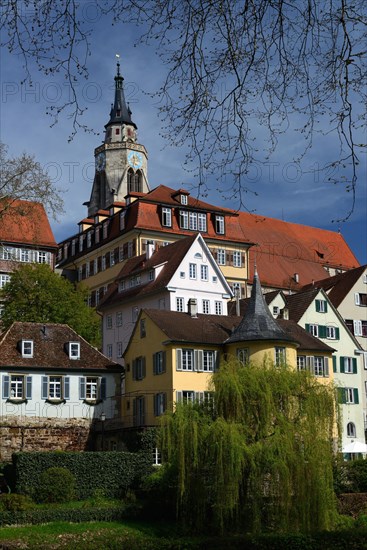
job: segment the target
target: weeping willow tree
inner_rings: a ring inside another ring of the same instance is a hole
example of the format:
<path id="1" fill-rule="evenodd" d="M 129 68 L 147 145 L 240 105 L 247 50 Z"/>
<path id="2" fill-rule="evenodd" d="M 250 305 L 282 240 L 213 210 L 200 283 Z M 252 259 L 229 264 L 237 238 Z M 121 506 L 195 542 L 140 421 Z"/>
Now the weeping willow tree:
<path id="1" fill-rule="evenodd" d="M 222 532 L 228 527 L 255 532 L 267 530 L 307 532 L 331 528 L 335 514 L 335 503 L 332 474 L 332 441 L 336 434 L 336 410 L 334 390 L 320 384 L 308 373 L 294 371 L 287 367 L 277 368 L 267 364 L 242 366 L 235 362 L 228 362 L 213 376 L 214 404 L 212 409 L 194 404 L 177 405 L 175 412 L 164 416 L 160 433 L 160 442 L 163 454 L 177 476 L 177 499 L 178 515 L 188 527 L 198 529 L 218 527 Z"/>

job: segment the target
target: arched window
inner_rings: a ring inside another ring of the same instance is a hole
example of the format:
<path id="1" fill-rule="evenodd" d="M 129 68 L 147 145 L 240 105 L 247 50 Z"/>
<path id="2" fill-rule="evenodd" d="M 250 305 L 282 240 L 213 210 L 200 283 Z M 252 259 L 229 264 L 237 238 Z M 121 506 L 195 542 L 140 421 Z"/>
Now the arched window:
<path id="1" fill-rule="evenodd" d="M 142 174 L 140 170 L 138 170 L 135 173 L 131 167 L 128 171 L 127 176 L 128 192 L 141 192 L 142 188 Z"/>
<path id="2" fill-rule="evenodd" d="M 356 437 L 356 428 L 354 423 L 353 422 L 349 422 L 347 425 L 347 436 L 350 437 Z"/>

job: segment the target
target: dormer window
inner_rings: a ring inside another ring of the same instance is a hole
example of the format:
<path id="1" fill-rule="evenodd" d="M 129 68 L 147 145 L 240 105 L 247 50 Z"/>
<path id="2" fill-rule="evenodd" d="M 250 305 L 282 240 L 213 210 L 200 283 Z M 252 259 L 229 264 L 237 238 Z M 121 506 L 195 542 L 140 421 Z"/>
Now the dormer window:
<path id="1" fill-rule="evenodd" d="M 184 194 L 181 194 L 180 196 L 180 200 L 182 205 L 187 205 L 188 203 L 188 196 Z"/>
<path id="2" fill-rule="evenodd" d="M 69 342 L 69 358 L 73 360 L 77 360 L 80 359 L 80 343 L 78 342 Z"/>
<path id="3" fill-rule="evenodd" d="M 172 217 L 171 208 L 163 207 L 162 210 L 162 225 L 166 227 L 171 227 L 172 225 Z"/>
<path id="4" fill-rule="evenodd" d="M 125 218 L 126 212 L 125 210 L 120 213 L 120 230 L 124 230 L 125 228 Z"/>
<path id="5" fill-rule="evenodd" d="M 24 358 L 33 358 L 33 348 L 34 348 L 33 344 L 33 340 L 22 340 L 21 346 L 22 356 Z"/>
<path id="6" fill-rule="evenodd" d="M 119 292 L 122 292 L 125 288 L 125 281 L 123 280 L 119 282 L 118 288 Z"/>
<path id="7" fill-rule="evenodd" d="M 217 234 L 223 234 L 225 233 L 224 216 L 215 215 L 215 230 Z"/>
<path id="8" fill-rule="evenodd" d="M 83 245 L 84 235 L 80 235 L 79 240 L 79 252 L 82 252 L 83 250 Z"/>
<path id="9" fill-rule="evenodd" d="M 108 222 L 105 222 L 103 225 L 103 239 L 107 238 L 108 232 Z"/>

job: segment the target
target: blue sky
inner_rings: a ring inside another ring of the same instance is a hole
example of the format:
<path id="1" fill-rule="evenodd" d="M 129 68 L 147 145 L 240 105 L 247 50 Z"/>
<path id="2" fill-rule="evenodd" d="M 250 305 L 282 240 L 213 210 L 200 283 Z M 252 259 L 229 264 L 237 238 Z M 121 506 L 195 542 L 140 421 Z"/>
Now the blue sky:
<path id="1" fill-rule="evenodd" d="M 153 49 L 143 45 L 133 46 L 137 31 L 132 25 L 111 27 L 107 22 L 96 25 L 91 38 L 91 55 L 89 59 L 89 80 L 77 82 L 86 110 L 83 122 L 100 134 L 79 132 L 70 144 L 71 122 L 63 115 L 57 125 L 50 127 L 52 121 L 45 110 L 55 104 L 55 100 L 68 98 L 68 88 L 62 78 L 50 78 L 34 72 L 34 87 L 19 84 L 24 77 L 21 60 L 1 50 L 1 104 L 0 139 L 7 144 L 11 155 L 16 155 L 24 151 L 34 154 L 36 158 L 49 172 L 56 185 L 62 190 L 66 211 L 58 223 L 51 221 L 56 240 L 60 241 L 78 231 L 77 223 L 86 216 L 86 207 L 82 204 L 89 199 L 94 172 L 94 149 L 102 142 L 104 126 L 108 120 L 113 91 L 116 66 L 115 53 L 120 54 L 121 70 L 125 80 L 125 94 L 133 113 L 132 118 L 137 125 L 139 142 L 145 145 L 149 154 L 148 176 L 151 189 L 162 183 L 174 188 L 185 187 L 190 190 L 195 183 L 193 175 L 184 170 L 184 148 L 170 148 L 161 137 L 162 126 L 158 113 L 158 102 L 147 94 L 157 90 L 162 82 L 166 69 Z M 302 147 L 302 137 L 290 130 L 282 138 L 275 153 L 267 163 L 254 166 L 246 183 L 259 195 L 247 194 L 247 209 L 263 215 L 341 232 L 360 262 L 367 263 L 367 225 L 366 158 L 361 156 L 355 210 L 346 223 L 336 224 L 331 220 L 344 217 L 350 206 L 350 198 L 341 185 L 333 185 L 328 180 L 329 175 L 338 178 L 338 174 L 312 172 L 315 166 L 323 166 L 338 152 L 338 140 L 332 136 L 317 137 L 311 150 L 298 166 L 294 161 Z M 224 201 L 218 188 L 223 190 L 232 183 L 229 176 L 217 182 L 214 177 L 208 180 L 211 191 L 203 198 L 208 202 L 238 209 L 236 199 Z M 252 123 L 258 144 L 265 138 L 255 119 Z M 365 136 L 360 135 L 360 142 L 365 141 Z"/>

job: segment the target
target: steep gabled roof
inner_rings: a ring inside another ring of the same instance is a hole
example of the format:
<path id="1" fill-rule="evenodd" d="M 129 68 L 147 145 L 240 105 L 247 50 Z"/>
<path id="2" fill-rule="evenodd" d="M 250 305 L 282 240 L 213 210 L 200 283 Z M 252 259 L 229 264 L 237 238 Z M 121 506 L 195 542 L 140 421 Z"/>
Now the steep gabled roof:
<path id="1" fill-rule="evenodd" d="M 100 370 L 115 372 L 122 371 L 122 366 L 111 361 L 88 343 L 72 329 L 68 325 L 62 324 L 46 323 L 14 322 L 7 331 L 0 335 L 0 368 L 19 368 L 47 370 L 91 371 Z M 33 357 L 29 358 L 22 357 L 20 345 L 21 340 L 32 340 L 34 348 Z M 76 360 L 70 359 L 67 348 L 69 342 L 80 343 L 80 359 Z"/>
<path id="2" fill-rule="evenodd" d="M 292 320 L 278 319 L 277 320 L 278 323 L 284 331 L 292 337 L 298 342 L 299 346 L 297 353 L 304 351 L 321 352 L 332 352 L 336 350 L 325 343 L 321 340 L 315 337 L 309 333 L 302 327 Z"/>
<path id="3" fill-rule="evenodd" d="M 46 212 L 42 204 L 36 202 L 19 200 L 9 201 L 9 199 L 0 199 L 0 209 L 1 213 L 0 226 L 0 243 L 13 244 L 22 244 L 37 247 L 57 248 L 57 244 L 54 237 Z"/>
<path id="4" fill-rule="evenodd" d="M 309 290 L 297 292 L 297 293 L 285 296 L 286 303 L 289 313 L 289 317 L 297 323 L 301 318 L 312 302 L 313 302 L 320 290 L 316 288 L 310 288 Z"/>
<path id="5" fill-rule="evenodd" d="M 150 294 L 166 287 L 198 235 L 196 234 L 177 241 L 169 245 L 159 248 L 148 260 L 145 254 L 127 260 L 113 284 L 109 289 L 104 298 L 99 305 L 98 309 L 102 310 L 123 299 Z M 164 267 L 156 279 L 130 289 L 119 292 L 119 281 L 127 277 L 132 276 L 146 272 L 164 263 Z"/>
<path id="6" fill-rule="evenodd" d="M 294 338 L 283 330 L 272 315 L 266 303 L 262 293 L 260 281 L 257 272 L 255 271 L 252 288 L 251 297 L 249 301 L 244 315 L 241 321 L 233 333 L 228 339 L 226 343 L 240 342 L 245 341 L 289 341 L 294 342 Z"/>
<path id="7" fill-rule="evenodd" d="M 367 270 L 367 265 L 364 265 L 334 276 L 317 281 L 303 287 L 302 290 L 308 290 L 314 288 L 323 288 L 327 293 L 330 300 L 336 308 L 338 307 L 360 278 Z"/>

